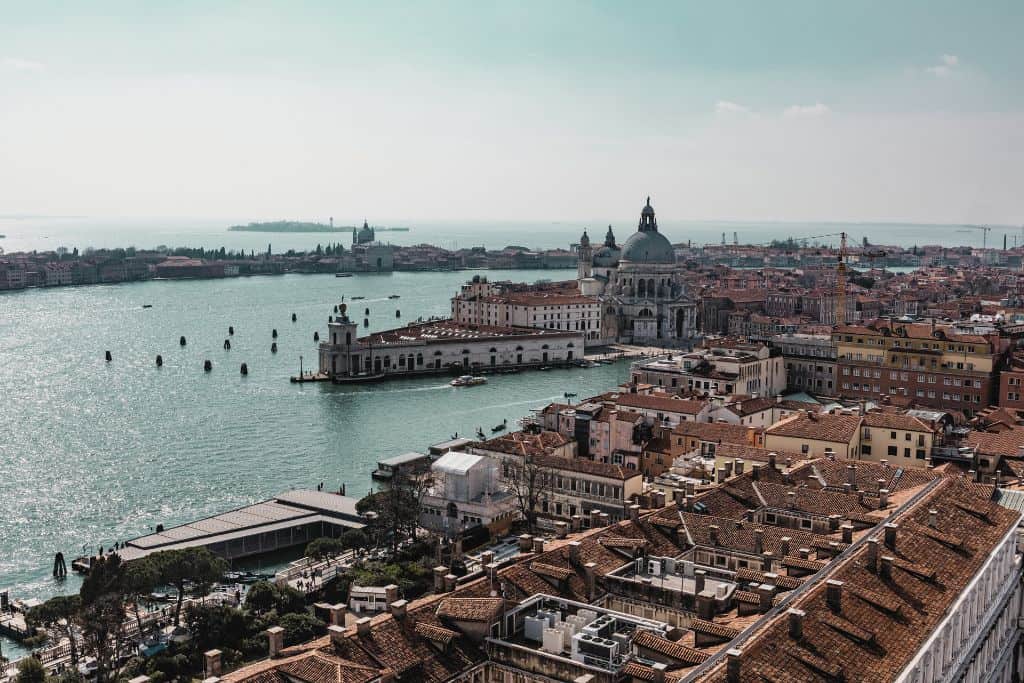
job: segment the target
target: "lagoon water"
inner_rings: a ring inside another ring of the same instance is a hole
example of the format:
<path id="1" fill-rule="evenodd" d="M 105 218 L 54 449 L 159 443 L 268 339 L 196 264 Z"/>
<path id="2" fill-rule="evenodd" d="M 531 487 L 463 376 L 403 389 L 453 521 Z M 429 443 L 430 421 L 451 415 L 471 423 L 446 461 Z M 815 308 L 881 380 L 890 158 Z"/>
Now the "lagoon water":
<path id="1" fill-rule="evenodd" d="M 307 368 L 315 364 L 314 330 L 325 335 L 327 318 L 342 295 L 367 297 L 349 304 L 360 317 L 369 307 L 370 329 L 382 329 L 422 316 L 446 314 L 449 298 L 470 274 L 452 272 L 353 276 L 295 275 L 199 281 L 160 281 L 0 293 L 0 587 L 12 587 L 15 597 L 46 596 L 67 589 L 49 577 L 55 551 L 69 556 L 149 532 L 156 524 L 172 525 L 264 499 L 292 487 L 347 486 L 349 495 L 363 496 L 371 486 L 369 474 L 379 459 L 428 446 L 454 434 L 469 435 L 507 419 L 510 425 L 534 408 L 574 391 L 584 396 L 611 388 L 628 376 L 627 364 L 492 377 L 486 386 L 453 389 L 443 377 L 402 380 L 360 387 L 288 383 L 303 356 Z M 512 271 L 490 275 L 526 281 L 572 277 L 575 271 Z M 222 348 L 230 324 L 235 330 L 229 352 Z M 270 353 L 273 328 L 279 331 L 277 355 Z M 240 363 L 248 363 L 249 376 L 239 376 Z M 203 372 L 204 359 L 213 361 L 213 372 Z M 156 354 L 163 355 L 163 368 L 155 367 Z"/>

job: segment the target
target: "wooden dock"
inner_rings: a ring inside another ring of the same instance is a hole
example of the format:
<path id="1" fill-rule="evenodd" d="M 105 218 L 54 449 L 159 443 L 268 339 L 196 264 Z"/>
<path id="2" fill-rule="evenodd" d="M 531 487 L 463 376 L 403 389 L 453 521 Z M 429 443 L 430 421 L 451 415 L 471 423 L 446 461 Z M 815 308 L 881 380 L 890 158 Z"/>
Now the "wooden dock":
<path id="1" fill-rule="evenodd" d="M 330 382 L 331 378 L 324 373 L 305 372 L 300 375 L 290 377 L 290 382 L 295 383 L 326 382 Z"/>

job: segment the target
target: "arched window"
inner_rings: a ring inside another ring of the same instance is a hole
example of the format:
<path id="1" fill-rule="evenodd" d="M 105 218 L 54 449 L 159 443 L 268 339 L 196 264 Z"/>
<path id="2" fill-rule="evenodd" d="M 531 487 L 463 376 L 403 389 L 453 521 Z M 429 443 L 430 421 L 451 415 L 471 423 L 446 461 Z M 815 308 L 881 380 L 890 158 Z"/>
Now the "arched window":
<path id="1" fill-rule="evenodd" d="M 574 344 L 573 342 L 569 342 L 567 345 L 567 348 L 574 348 Z"/>
<path id="2" fill-rule="evenodd" d="M 433 354 L 436 356 L 440 356 L 442 355 L 442 351 L 438 350 Z"/>
<path id="3" fill-rule="evenodd" d="M 648 281 L 648 296 L 652 297 L 656 297 L 656 291 L 654 279 L 650 278 Z"/>
<path id="4" fill-rule="evenodd" d="M 646 282 L 642 279 L 640 279 L 638 287 L 638 296 L 642 298 L 646 296 Z"/>
<path id="5" fill-rule="evenodd" d="M 470 350 L 468 349 L 463 349 L 462 353 L 463 355 L 467 355 L 470 354 Z"/>
<path id="6" fill-rule="evenodd" d="M 545 344 L 540 348 L 544 349 L 548 349 L 549 347 L 549 345 L 547 344 Z"/>
<path id="7" fill-rule="evenodd" d="M 489 350 L 489 353 L 497 353 L 497 349 L 493 347 L 492 346 Z"/>
<path id="8" fill-rule="evenodd" d="M 522 346 L 517 346 L 516 349 L 516 351 L 522 351 L 524 350 Z"/>
<path id="9" fill-rule="evenodd" d="M 416 365 L 419 366 L 423 365 L 423 357 L 422 353 L 417 353 L 416 356 Z"/>

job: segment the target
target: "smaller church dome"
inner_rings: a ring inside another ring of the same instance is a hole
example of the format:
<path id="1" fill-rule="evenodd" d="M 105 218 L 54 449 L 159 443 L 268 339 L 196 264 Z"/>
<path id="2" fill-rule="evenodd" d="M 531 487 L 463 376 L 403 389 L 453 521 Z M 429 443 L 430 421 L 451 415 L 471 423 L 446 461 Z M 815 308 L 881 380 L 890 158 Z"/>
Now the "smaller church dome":
<path id="1" fill-rule="evenodd" d="M 647 215 L 654 216 L 654 210 L 650 202 L 650 198 L 648 195 L 646 204 L 642 210 L 642 216 Z"/>
<path id="2" fill-rule="evenodd" d="M 580 239 L 580 247 L 590 247 L 590 242 L 589 237 L 585 229 Z"/>

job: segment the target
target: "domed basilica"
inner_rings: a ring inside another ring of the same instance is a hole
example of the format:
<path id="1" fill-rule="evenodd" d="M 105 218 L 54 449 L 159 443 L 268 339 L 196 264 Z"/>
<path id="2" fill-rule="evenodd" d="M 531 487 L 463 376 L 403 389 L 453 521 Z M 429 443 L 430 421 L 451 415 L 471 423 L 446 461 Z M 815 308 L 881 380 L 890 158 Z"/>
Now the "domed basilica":
<path id="1" fill-rule="evenodd" d="M 659 232 L 650 197 L 642 210 L 637 230 L 621 247 L 617 245 L 610 225 L 603 244 L 594 250 L 586 232 L 581 236 L 578 252 L 578 279 L 581 294 L 599 297 L 602 303 L 602 337 L 609 341 L 667 346 L 687 346 L 697 333 L 696 304 L 689 296 L 677 267 L 674 250 L 668 239 Z"/>

